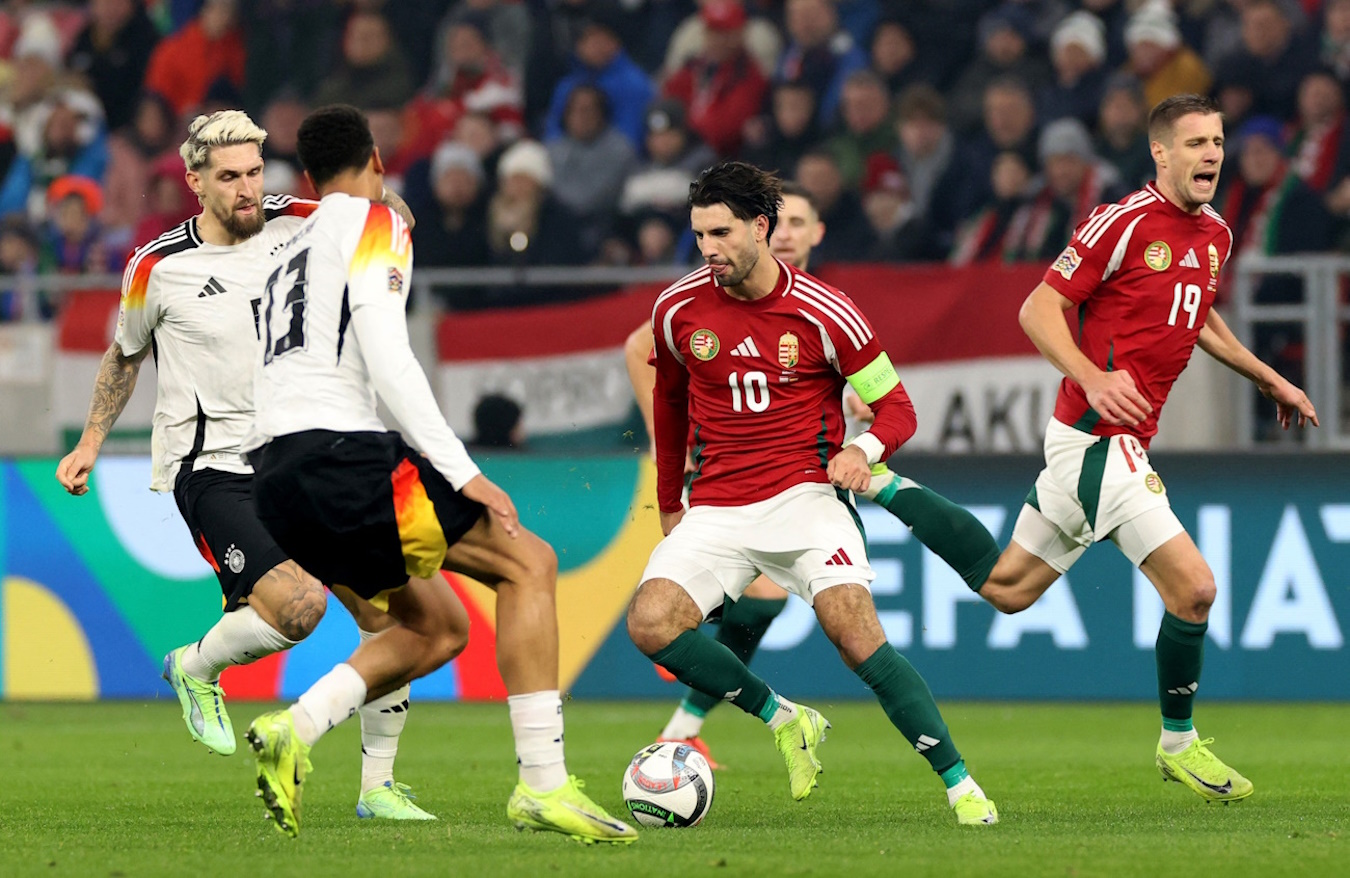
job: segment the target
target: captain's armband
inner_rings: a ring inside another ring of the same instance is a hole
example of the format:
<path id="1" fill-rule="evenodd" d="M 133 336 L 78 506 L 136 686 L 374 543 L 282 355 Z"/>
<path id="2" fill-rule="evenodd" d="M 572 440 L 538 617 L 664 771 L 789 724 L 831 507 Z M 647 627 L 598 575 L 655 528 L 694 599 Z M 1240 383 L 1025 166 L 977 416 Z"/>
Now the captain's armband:
<path id="1" fill-rule="evenodd" d="M 870 405 L 888 393 L 900 384 L 900 379 L 887 354 L 883 351 L 871 363 L 852 375 L 847 376 L 848 382 L 864 403 Z"/>

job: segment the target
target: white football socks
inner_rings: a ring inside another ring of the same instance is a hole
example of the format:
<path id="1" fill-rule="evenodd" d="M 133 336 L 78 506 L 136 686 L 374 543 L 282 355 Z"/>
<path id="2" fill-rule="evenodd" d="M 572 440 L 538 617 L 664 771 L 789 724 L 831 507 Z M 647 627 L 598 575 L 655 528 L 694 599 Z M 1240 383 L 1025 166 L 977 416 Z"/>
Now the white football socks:
<path id="1" fill-rule="evenodd" d="M 355 715 L 366 699 L 367 686 L 357 671 L 350 664 L 340 663 L 311 686 L 290 709 L 298 736 L 306 745 L 313 746 L 323 734 Z"/>
<path id="2" fill-rule="evenodd" d="M 688 711 L 682 703 L 677 709 L 659 736 L 663 739 L 676 740 L 685 740 L 697 737 L 700 733 L 705 717 Z"/>
<path id="3" fill-rule="evenodd" d="M 1161 732 L 1160 745 L 1167 755 L 1175 755 L 1186 749 L 1190 744 L 1198 739 L 1198 734 L 1193 728 L 1186 731 L 1172 731 L 1165 728 Z"/>
<path id="4" fill-rule="evenodd" d="M 535 792 L 546 793 L 562 786 L 569 781 L 564 758 L 562 705 L 558 689 L 508 696 L 508 705 L 520 771 L 520 780 Z"/>
<path id="5" fill-rule="evenodd" d="M 771 696 L 778 700 L 774 712 L 767 722 L 770 729 L 776 731 L 779 727 L 795 718 L 799 712 L 796 704 L 774 693 Z"/>
<path id="6" fill-rule="evenodd" d="M 198 643 L 189 645 L 182 657 L 183 670 L 192 677 L 208 682 L 216 682 L 224 669 L 232 665 L 246 665 L 271 654 L 291 648 L 297 643 L 286 638 L 270 625 L 250 606 L 245 604 L 224 615 L 202 638 Z"/>
<path id="7" fill-rule="evenodd" d="M 399 739 L 407 721 L 410 687 L 406 684 L 395 691 L 364 704 L 359 710 L 362 744 L 361 793 L 381 787 L 387 782 L 393 782 L 393 768 L 398 748 Z M 372 632 L 360 631 L 362 643 L 375 636 Z"/>
<path id="8" fill-rule="evenodd" d="M 956 784 L 946 790 L 947 796 L 949 803 L 949 807 L 954 806 L 957 800 L 969 793 L 975 793 L 980 797 L 984 797 L 984 793 L 977 783 L 969 775 Z"/>

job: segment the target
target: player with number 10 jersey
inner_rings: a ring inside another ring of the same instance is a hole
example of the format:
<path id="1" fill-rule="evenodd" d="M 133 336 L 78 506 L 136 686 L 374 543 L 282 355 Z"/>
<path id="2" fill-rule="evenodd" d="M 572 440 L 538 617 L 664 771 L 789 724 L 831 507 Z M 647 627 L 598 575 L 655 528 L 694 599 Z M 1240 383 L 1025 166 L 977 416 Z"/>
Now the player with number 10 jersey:
<path id="1" fill-rule="evenodd" d="M 1192 214 L 1175 205 L 1150 184 L 1117 203 L 1098 206 L 1078 228 L 1067 248 L 1046 272 L 1043 281 L 1079 307 L 1079 349 L 1103 371 L 1128 371 L 1153 410 L 1135 426 L 1107 424 L 1089 405 L 1082 386 L 1067 377 L 1062 382 L 1054 415 L 1056 420 L 1098 437 L 1130 432 L 1146 447 L 1157 431 L 1157 419 L 1174 381 L 1187 365 L 1215 298 L 1220 271 L 1232 252 L 1233 234 L 1225 221 L 1208 203 Z"/>

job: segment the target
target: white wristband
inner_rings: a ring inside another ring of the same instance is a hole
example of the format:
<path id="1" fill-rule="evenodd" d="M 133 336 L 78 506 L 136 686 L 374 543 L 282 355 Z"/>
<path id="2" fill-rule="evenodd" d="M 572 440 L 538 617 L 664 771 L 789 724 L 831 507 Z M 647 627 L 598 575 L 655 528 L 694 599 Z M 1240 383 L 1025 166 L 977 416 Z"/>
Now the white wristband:
<path id="1" fill-rule="evenodd" d="M 870 465 L 874 465 L 882 460 L 885 448 L 881 441 L 869 432 L 863 432 L 845 444 L 847 446 L 855 446 L 861 448 L 865 453 Z"/>

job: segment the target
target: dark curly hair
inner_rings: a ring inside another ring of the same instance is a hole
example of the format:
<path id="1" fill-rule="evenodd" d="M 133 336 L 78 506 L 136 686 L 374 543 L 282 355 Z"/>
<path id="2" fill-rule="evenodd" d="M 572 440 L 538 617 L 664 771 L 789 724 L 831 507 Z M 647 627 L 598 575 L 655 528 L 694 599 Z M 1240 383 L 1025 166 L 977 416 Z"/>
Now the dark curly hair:
<path id="1" fill-rule="evenodd" d="M 724 161 L 705 169 L 689 187 L 688 207 L 706 207 L 718 204 L 724 204 L 736 218 L 749 221 L 761 215 L 768 219 L 768 237 L 772 237 L 778 218 L 778 211 L 782 201 L 782 182 L 774 173 L 765 171 L 753 165 L 738 161 Z"/>
<path id="2" fill-rule="evenodd" d="M 348 170 L 358 171 L 366 166 L 374 150 L 374 142 L 368 121 L 361 111 L 350 105 L 336 104 L 320 108 L 310 113 L 302 122 L 297 137 L 297 154 L 304 168 L 310 175 L 316 187 L 321 186 Z"/>

